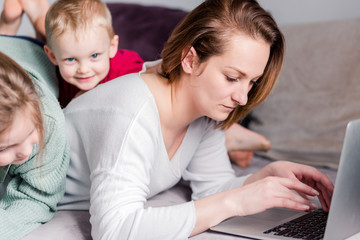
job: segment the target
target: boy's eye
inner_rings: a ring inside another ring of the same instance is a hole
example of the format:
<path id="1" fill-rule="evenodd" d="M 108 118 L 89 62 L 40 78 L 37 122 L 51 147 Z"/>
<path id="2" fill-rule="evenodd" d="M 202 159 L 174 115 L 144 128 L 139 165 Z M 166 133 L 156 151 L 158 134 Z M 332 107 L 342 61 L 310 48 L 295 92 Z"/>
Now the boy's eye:
<path id="1" fill-rule="evenodd" d="M 96 58 L 100 55 L 97 53 L 93 54 L 92 53 L 91 58 Z"/>
<path id="2" fill-rule="evenodd" d="M 75 58 L 66 58 L 65 61 L 67 62 L 71 62 L 75 61 Z"/>
<path id="3" fill-rule="evenodd" d="M 226 77 L 227 80 L 231 82 L 234 82 L 238 80 L 236 78 Z"/>

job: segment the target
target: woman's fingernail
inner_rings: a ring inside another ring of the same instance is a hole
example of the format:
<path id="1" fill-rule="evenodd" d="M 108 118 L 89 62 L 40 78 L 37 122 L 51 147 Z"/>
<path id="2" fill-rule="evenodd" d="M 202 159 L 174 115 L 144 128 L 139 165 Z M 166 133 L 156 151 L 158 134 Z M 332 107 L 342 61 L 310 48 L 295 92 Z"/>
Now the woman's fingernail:
<path id="1" fill-rule="evenodd" d="M 312 192 L 314 195 L 318 196 L 319 194 L 319 192 L 317 190 L 313 189 Z"/>
<path id="2" fill-rule="evenodd" d="M 307 200 L 314 200 L 316 198 L 313 196 L 306 195 Z"/>
<path id="3" fill-rule="evenodd" d="M 317 209 L 318 207 L 318 205 L 314 203 L 310 203 L 312 209 Z"/>
<path id="4" fill-rule="evenodd" d="M 302 205 L 303 210 L 309 210 L 310 208 L 310 206 L 306 205 Z"/>

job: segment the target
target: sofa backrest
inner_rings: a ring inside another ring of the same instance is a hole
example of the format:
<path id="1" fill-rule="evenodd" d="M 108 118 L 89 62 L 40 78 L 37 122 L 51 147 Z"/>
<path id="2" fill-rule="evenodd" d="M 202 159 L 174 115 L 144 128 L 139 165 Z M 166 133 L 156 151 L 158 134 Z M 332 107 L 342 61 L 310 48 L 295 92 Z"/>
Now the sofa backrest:
<path id="1" fill-rule="evenodd" d="M 249 127 L 254 130 L 264 135 L 272 141 L 272 150 L 264 155 L 277 159 L 292 160 L 298 162 L 337 168 L 346 127 L 349 120 L 360 118 L 360 19 L 343 20 L 281 27 L 286 39 L 286 53 L 283 68 L 277 83 L 267 100 L 252 112 L 252 116 L 259 121 L 251 121 Z"/>

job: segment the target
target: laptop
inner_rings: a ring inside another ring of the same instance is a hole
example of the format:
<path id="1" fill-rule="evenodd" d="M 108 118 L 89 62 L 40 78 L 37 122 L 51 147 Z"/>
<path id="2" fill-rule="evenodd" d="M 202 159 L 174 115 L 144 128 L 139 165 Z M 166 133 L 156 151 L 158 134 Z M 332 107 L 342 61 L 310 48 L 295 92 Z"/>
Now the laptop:
<path id="1" fill-rule="evenodd" d="M 224 221 L 210 230 L 240 236 L 253 239 L 266 239 L 264 240 L 281 239 L 285 240 L 294 239 L 314 239 L 337 240 L 349 238 L 360 231 L 360 135 L 360 119 L 349 121 L 347 126 L 334 188 L 331 205 L 329 213 L 326 213 L 320 209 L 319 211 L 322 216 L 317 218 L 325 218 L 323 224 L 315 223 L 317 224 L 306 223 L 307 225 L 314 225 L 314 229 L 310 231 L 310 235 L 294 235 L 294 233 L 287 234 L 286 232 L 295 229 L 294 227 L 286 228 L 289 221 L 298 222 L 297 218 L 307 218 L 306 213 L 294 210 L 279 208 L 273 208 L 261 213 L 242 217 L 234 217 Z M 311 235 L 317 231 L 324 232 L 319 236 Z M 315 215 L 315 211 L 311 213 Z"/>

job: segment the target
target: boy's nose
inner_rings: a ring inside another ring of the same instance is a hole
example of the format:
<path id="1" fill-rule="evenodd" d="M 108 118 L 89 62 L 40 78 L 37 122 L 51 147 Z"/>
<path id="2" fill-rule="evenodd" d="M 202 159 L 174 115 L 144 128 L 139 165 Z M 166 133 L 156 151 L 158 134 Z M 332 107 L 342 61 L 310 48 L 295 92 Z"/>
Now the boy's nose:
<path id="1" fill-rule="evenodd" d="M 88 72 L 88 68 L 89 69 L 87 64 L 86 63 L 82 63 L 80 64 L 79 65 L 79 66 L 77 70 L 79 73 L 84 73 Z"/>

